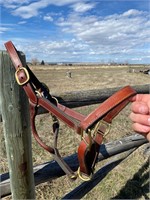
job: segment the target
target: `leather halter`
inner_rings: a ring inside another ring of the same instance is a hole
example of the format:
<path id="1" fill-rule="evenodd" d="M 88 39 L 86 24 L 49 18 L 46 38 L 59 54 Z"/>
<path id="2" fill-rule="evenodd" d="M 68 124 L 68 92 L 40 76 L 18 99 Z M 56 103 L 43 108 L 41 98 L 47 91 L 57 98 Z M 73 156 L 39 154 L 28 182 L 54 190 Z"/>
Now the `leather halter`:
<path id="1" fill-rule="evenodd" d="M 19 52 L 16 49 L 11 41 L 5 42 L 5 46 L 16 70 L 15 75 L 18 84 L 22 86 L 26 93 L 29 99 L 30 106 L 30 110 L 31 124 L 33 134 L 38 143 L 46 150 L 52 154 L 53 154 L 54 158 L 67 175 L 74 179 L 78 176 L 73 172 L 60 155 L 57 146 L 57 141 L 59 129 L 59 123 L 58 119 L 62 121 L 71 128 L 74 129 L 77 134 L 81 135 L 82 140 L 81 141 L 78 148 L 78 156 L 79 164 L 78 175 L 82 180 L 87 181 L 90 179 L 94 171 L 95 164 L 98 156 L 100 144 L 102 143 L 104 137 L 109 131 L 111 123 L 113 119 L 129 102 L 130 97 L 136 94 L 136 91 L 129 86 L 124 87 L 109 98 L 100 105 L 92 112 L 87 116 L 85 116 L 63 105 L 59 104 L 55 98 L 50 95 L 49 90 L 46 85 L 40 82 L 27 65 L 24 66 Z M 44 108 L 51 113 L 53 121 L 54 144 L 53 147 L 47 145 L 42 141 L 37 132 L 35 124 L 35 119 L 39 105 Z M 83 135 L 84 132 L 88 134 Z"/>

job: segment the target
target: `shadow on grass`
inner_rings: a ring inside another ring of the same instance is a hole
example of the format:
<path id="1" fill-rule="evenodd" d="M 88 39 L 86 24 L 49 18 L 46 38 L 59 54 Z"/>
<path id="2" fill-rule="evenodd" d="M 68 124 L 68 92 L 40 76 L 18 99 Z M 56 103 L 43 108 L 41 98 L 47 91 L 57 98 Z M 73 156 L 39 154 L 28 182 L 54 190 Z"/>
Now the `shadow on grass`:
<path id="1" fill-rule="evenodd" d="M 112 198 L 110 199 L 138 199 L 142 197 L 144 197 L 144 199 L 150 199 L 149 181 L 149 158 L 139 170 L 138 172 L 134 174 L 133 178 L 127 181 L 126 185 L 120 190 L 119 194 Z"/>

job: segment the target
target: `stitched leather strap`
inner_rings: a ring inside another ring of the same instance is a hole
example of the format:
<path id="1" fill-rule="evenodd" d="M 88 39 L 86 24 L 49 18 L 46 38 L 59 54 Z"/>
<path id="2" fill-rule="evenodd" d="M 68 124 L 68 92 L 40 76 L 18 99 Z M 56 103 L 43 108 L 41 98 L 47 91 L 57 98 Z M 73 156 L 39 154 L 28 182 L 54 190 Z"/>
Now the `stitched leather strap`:
<path id="1" fill-rule="evenodd" d="M 42 88 L 42 85 L 27 66 L 23 66 L 21 59 L 21 57 L 19 54 L 11 41 L 8 42 L 4 44 L 9 54 L 14 66 L 16 70 L 16 79 L 19 85 L 22 85 L 29 99 L 30 105 L 31 125 L 33 134 L 36 140 L 44 149 L 53 154 L 54 157 L 60 166 L 65 172 L 67 174 L 73 178 L 75 178 L 74 173 L 70 168 L 63 160 L 60 155 L 57 149 L 46 145 L 41 139 L 38 134 L 36 130 L 35 123 L 35 119 L 37 106 L 41 106 L 43 107 L 51 113 L 56 116 L 60 119 L 70 127 L 74 129 L 80 134 L 81 128 L 77 126 L 77 123 L 70 118 L 66 113 L 62 111 L 47 99 L 43 97 L 38 96 L 36 92 Z M 73 112 L 71 112 L 71 115 L 73 115 Z M 67 109 L 67 113 L 68 111 L 70 109 Z M 77 119 L 77 115 L 76 113 L 76 117 Z"/>
<path id="2" fill-rule="evenodd" d="M 19 59 L 19 54 L 10 40 L 9 42 L 5 43 L 5 46 L 9 54 L 12 61 L 17 72 L 17 78 L 19 81 L 19 83 L 26 83 L 21 86 L 24 88 L 24 89 L 28 97 L 29 97 L 30 103 L 37 105 L 38 104 L 45 108 L 46 109 L 51 112 L 55 115 L 66 124 L 71 128 L 76 130 L 79 135 L 82 128 L 78 127 L 78 123 L 71 118 L 69 116 L 69 112 L 72 117 L 75 115 L 75 119 L 78 119 L 79 121 L 84 118 L 84 116 L 68 108 L 65 108 L 65 106 L 61 106 L 59 103 L 58 107 L 54 106 L 51 102 L 43 98 L 37 96 L 35 92 L 35 88 L 33 88 L 32 82 L 33 80 L 33 74 L 29 74 L 29 76 L 32 75 L 32 78 L 28 78 L 30 79 L 26 82 L 27 77 L 25 69 L 26 69 L 26 66 L 23 66 L 20 57 Z M 37 84 L 35 80 L 33 84 Z M 29 73 L 32 71 L 30 70 L 31 71 L 26 71 Z M 38 88 L 36 88 L 36 89 L 40 89 Z M 18 69 L 21 68 L 20 70 Z M 38 84 L 39 86 L 39 83 Z"/>
<path id="3" fill-rule="evenodd" d="M 102 118 L 102 117 L 108 113 L 107 117 L 105 116 L 105 120 L 110 123 L 115 116 L 119 113 L 122 108 L 122 103 L 128 99 L 129 98 L 136 93 L 134 89 L 133 90 L 130 86 L 126 86 L 117 92 L 105 101 L 95 110 L 86 117 L 81 123 L 81 127 L 85 130 L 86 130 L 92 126 L 97 121 Z"/>
<path id="4" fill-rule="evenodd" d="M 80 169 L 79 171 L 80 175 L 80 177 L 84 177 L 83 179 L 88 180 L 88 176 L 90 176 L 92 172 L 93 173 L 96 160 L 98 156 L 100 144 L 101 144 L 106 133 L 109 128 L 110 124 L 115 117 L 129 102 L 129 98 L 137 93 L 137 92 L 130 87 L 131 86 L 127 86 L 117 92 L 100 105 L 100 106 L 87 116 L 81 123 L 81 127 L 87 131 L 87 132 L 94 127 L 96 123 L 98 123 L 98 127 L 95 135 L 90 142 L 89 137 L 86 136 L 81 142 L 78 149 L 78 157 Z"/>
<path id="5" fill-rule="evenodd" d="M 36 130 L 35 123 L 35 119 L 37 106 L 41 106 L 50 112 L 54 116 L 58 118 L 70 127 L 76 131 L 76 133 L 81 134 L 85 131 L 89 135 L 82 136 L 82 140 L 79 146 L 78 151 L 78 158 L 80 167 L 78 171 L 80 177 L 84 180 L 88 180 L 90 175 L 93 173 L 95 164 L 99 151 L 99 147 L 103 140 L 104 135 L 105 135 L 110 124 L 115 116 L 128 104 L 128 100 L 131 96 L 137 93 L 129 86 L 125 87 L 117 92 L 100 105 L 97 109 L 92 112 L 86 117 L 79 113 L 60 104 L 46 91 L 46 95 L 40 95 L 45 92 L 45 87 L 36 77 L 28 67 L 22 65 L 21 57 L 15 48 L 11 41 L 4 44 L 16 69 L 16 79 L 19 85 L 22 85 L 29 99 L 30 104 L 31 108 L 31 120 L 32 130 L 35 138 L 40 145 L 45 149 L 54 155 L 54 158 L 66 173 L 74 176 L 74 174 L 67 164 L 63 160 L 60 155 L 57 148 L 57 143 L 58 129 L 59 125 L 54 126 L 55 142 L 54 147 L 47 146 L 46 144 L 42 142 Z M 73 119 L 77 119 L 80 123 L 78 123 Z M 91 137 L 91 133 L 94 129 L 94 133 Z M 82 178 L 84 174 L 86 177 Z"/>

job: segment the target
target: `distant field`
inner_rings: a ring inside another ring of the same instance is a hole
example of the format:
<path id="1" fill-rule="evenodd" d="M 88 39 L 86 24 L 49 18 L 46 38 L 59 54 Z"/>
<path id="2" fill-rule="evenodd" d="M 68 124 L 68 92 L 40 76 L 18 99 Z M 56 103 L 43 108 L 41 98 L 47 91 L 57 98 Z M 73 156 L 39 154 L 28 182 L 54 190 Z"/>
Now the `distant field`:
<path id="1" fill-rule="evenodd" d="M 38 67 L 34 66 L 36 67 L 32 67 L 33 70 L 36 75 L 44 82 L 48 85 L 52 93 L 56 93 L 69 91 L 84 90 L 100 88 L 108 88 L 127 85 L 135 85 L 146 84 L 150 83 L 149 78 L 150 80 L 150 77 L 141 73 L 129 73 L 130 70 L 131 72 L 131 67 L 127 66 L 99 66 L 73 66 L 69 67 L 65 66 L 58 66 L 54 67 L 48 66 Z M 132 69 L 135 69 L 135 71 L 139 71 L 141 68 L 136 67 L 132 66 Z M 71 77 L 73 78 L 68 78 L 67 75 L 68 72 L 71 72 Z"/>
<path id="2" fill-rule="evenodd" d="M 85 66 L 60 66 L 51 67 L 49 66 L 31 66 L 33 71 L 41 81 L 47 84 L 52 94 L 58 94 L 69 91 L 77 91 L 93 89 L 107 88 L 118 87 L 128 85 L 137 85 L 150 84 L 150 76 L 142 73 L 129 73 L 129 66 L 120 67 L 112 66 L 97 66 L 93 67 Z M 137 150 L 110 173 L 109 173 L 105 179 L 83 198 L 87 200 L 95 199 L 102 200 L 106 200 L 114 198 L 117 199 L 145 199 L 146 195 L 150 198 L 149 194 L 148 173 L 147 163 L 148 158 L 143 156 L 144 145 Z M 65 176 L 58 179 L 44 183 L 36 187 L 36 199 L 52 199 L 54 200 L 59 199 L 81 183 L 79 179 L 74 182 L 72 182 Z M 107 142 L 118 139 L 124 136 L 132 134 L 131 123 L 128 117 L 130 110 L 130 104 L 116 117 L 112 125 L 111 132 L 106 138 L 105 142 Z M 66 156 L 76 152 L 80 139 L 81 138 L 76 135 L 71 130 L 61 123 L 61 127 L 58 146 L 62 155 Z M 37 117 L 36 124 L 39 132 L 44 140 L 51 143 L 52 139 L 51 122 L 50 114 L 45 114 Z M 52 156 L 39 147 L 33 137 L 33 161 L 34 165 L 46 162 L 52 159 Z M 6 155 L 4 145 L 2 124 L 1 122 L 0 127 L 2 141 L 1 162 L 1 172 L 6 172 L 8 169 Z M 75 109 L 85 114 L 87 114 L 93 110 L 97 105 L 93 105 Z M 101 166 L 108 161 L 103 161 L 97 165 L 96 170 Z M 68 72 L 71 72 L 71 78 L 68 77 Z M 136 71 L 140 68 L 135 67 Z M 9 199 L 12 197 L 8 197 L 4 199 Z"/>

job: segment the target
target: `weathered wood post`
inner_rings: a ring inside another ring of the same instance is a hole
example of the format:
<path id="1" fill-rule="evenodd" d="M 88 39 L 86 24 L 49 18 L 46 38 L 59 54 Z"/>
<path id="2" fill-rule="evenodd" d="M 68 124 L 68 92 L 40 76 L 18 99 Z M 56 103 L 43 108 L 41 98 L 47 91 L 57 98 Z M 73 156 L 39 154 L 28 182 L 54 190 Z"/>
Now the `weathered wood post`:
<path id="1" fill-rule="evenodd" d="M 2 117 L 3 121 L 4 133 L 6 147 L 7 155 L 9 166 L 10 180 L 12 196 L 13 199 L 35 199 L 35 191 L 33 171 L 32 160 L 31 142 L 30 119 L 28 106 L 28 101 L 26 96 L 23 90 L 16 82 L 14 75 L 15 69 L 12 64 L 6 51 L 0 51 L 0 58 L 1 62 L 0 67 L 0 93 Z M 25 55 L 24 57 L 24 63 L 25 61 Z"/>
<path id="2" fill-rule="evenodd" d="M 69 71 L 67 73 L 66 71 L 66 75 L 68 78 L 72 78 L 72 73 L 73 72 Z"/>
<path id="3" fill-rule="evenodd" d="M 1 106 L 2 108 L 1 103 L 1 98 L 0 100 L 0 122 L 2 122 L 2 115 Z"/>

